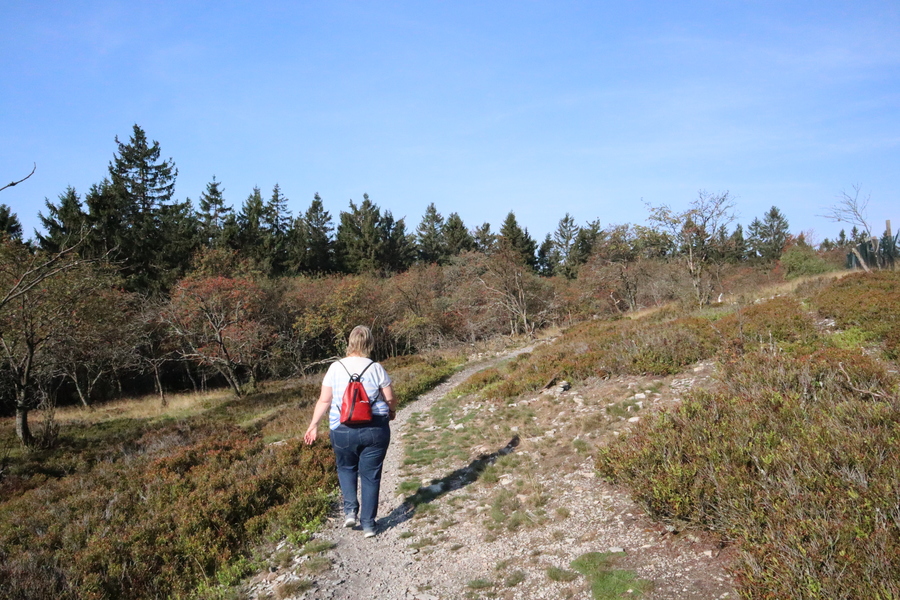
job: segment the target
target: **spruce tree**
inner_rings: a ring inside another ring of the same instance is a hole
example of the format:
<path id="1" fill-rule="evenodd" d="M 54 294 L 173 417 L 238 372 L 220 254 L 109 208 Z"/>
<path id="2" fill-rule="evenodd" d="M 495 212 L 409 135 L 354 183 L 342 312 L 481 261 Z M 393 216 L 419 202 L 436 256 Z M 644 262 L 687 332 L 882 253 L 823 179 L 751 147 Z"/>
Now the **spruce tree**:
<path id="1" fill-rule="evenodd" d="M 8 239 L 21 240 L 22 234 L 22 226 L 17 216 L 7 204 L 0 204 L 0 234 Z"/>
<path id="2" fill-rule="evenodd" d="M 276 183 L 269 201 L 265 204 L 262 217 L 264 251 L 269 273 L 276 276 L 284 274 L 287 267 L 288 255 L 288 236 L 291 224 L 291 214 L 287 207 L 288 201 L 281 192 L 280 186 Z"/>
<path id="3" fill-rule="evenodd" d="M 499 247 L 503 250 L 508 251 L 520 257 L 523 263 L 533 268 L 536 266 L 536 259 L 535 254 L 537 249 L 537 245 L 526 229 L 522 229 L 517 222 L 514 212 L 510 211 L 500 228 Z"/>
<path id="4" fill-rule="evenodd" d="M 450 214 L 444 224 L 443 231 L 443 235 L 446 246 L 446 251 L 449 256 L 455 256 L 463 252 L 474 249 L 475 245 L 474 239 L 466 228 L 464 223 L 458 213 L 455 212 Z"/>
<path id="5" fill-rule="evenodd" d="M 749 237 L 748 243 L 751 253 L 759 259 L 765 262 L 772 262 L 780 258 L 789 234 L 789 226 L 787 220 L 777 207 L 773 206 L 764 216 L 763 220 L 756 218 L 752 221 L 748 229 Z"/>
<path id="6" fill-rule="evenodd" d="M 444 235 L 444 219 L 437 211 L 435 206 L 432 202 L 427 208 L 422 220 L 416 230 L 417 252 L 419 263 L 445 263 L 448 256 L 448 252 Z"/>
<path id="7" fill-rule="evenodd" d="M 224 246 L 223 231 L 227 217 L 233 210 L 231 206 L 227 206 L 224 197 L 224 190 L 214 175 L 212 179 L 207 185 L 206 189 L 199 198 L 199 217 L 204 245 L 211 248 L 218 248 Z"/>
<path id="8" fill-rule="evenodd" d="M 358 206 L 351 200 L 349 212 L 341 212 L 336 239 L 336 248 L 341 267 L 345 272 L 354 273 L 389 271 L 402 271 L 410 265 L 414 257 L 415 250 L 414 239 L 406 234 L 404 219 L 394 220 L 390 211 L 385 211 L 384 215 L 365 193 L 363 202 Z"/>
<path id="9" fill-rule="evenodd" d="M 191 258 L 189 250 L 196 240 L 180 238 L 195 236 L 196 231 L 192 224 L 192 215 L 185 204 L 172 204 L 177 169 L 171 159 L 161 160 L 159 142 L 149 142 L 145 133 L 138 125 L 134 125 L 131 138 L 125 144 L 116 137 L 117 151 L 109 165 L 109 179 L 93 187 L 84 200 L 88 209 L 88 224 L 91 228 L 91 244 L 93 252 L 110 252 L 120 263 L 127 287 L 133 291 L 152 292 L 165 290 L 170 274 L 185 269 Z"/>
<path id="10" fill-rule="evenodd" d="M 490 254 L 497 248 L 497 235 L 492 233 L 490 223 L 486 222 L 474 230 L 472 235 L 473 237 L 474 247 L 476 251 L 486 254 Z"/>
<path id="11" fill-rule="evenodd" d="M 596 245 L 603 235 L 599 220 L 597 219 L 580 228 L 576 236 L 569 254 L 569 264 L 571 268 L 575 269 L 587 262 L 594 251 Z"/>
<path id="12" fill-rule="evenodd" d="M 294 271 L 298 273 L 327 273 L 334 270 L 334 244 L 331 233 L 334 229 L 330 213 L 325 211 L 320 195 L 316 193 L 310 206 L 304 214 L 297 217 L 290 233 L 289 256 L 289 263 Z"/>
<path id="13" fill-rule="evenodd" d="M 577 267 L 574 263 L 573 249 L 580 229 L 576 224 L 574 218 L 567 212 L 564 217 L 559 221 L 558 226 L 552 237 L 553 252 L 555 252 L 555 259 L 552 261 L 554 265 L 553 268 L 555 273 L 566 277 L 570 279 L 574 278 L 577 272 Z M 547 253 L 551 252 L 548 248 Z"/>
<path id="14" fill-rule="evenodd" d="M 59 205 L 53 204 L 49 199 L 45 199 L 45 205 L 48 212 L 46 216 L 39 211 L 38 217 L 46 234 L 37 233 L 37 237 L 40 246 L 43 250 L 54 253 L 79 240 L 82 235 L 86 222 L 86 218 L 81 201 L 74 188 L 70 186 L 59 197 Z"/>
<path id="15" fill-rule="evenodd" d="M 541 275 L 547 277 L 551 276 L 559 270 L 561 263 L 559 251 L 556 244 L 550 234 L 548 233 L 538 249 L 537 256 L 537 272 Z"/>
<path id="16" fill-rule="evenodd" d="M 737 224 L 733 233 L 730 235 L 728 245 L 728 255 L 725 259 L 729 262 L 736 264 L 745 261 L 747 254 L 747 243 L 743 234 L 743 229 L 741 225 Z"/>
<path id="17" fill-rule="evenodd" d="M 238 250 L 244 256 L 252 260 L 261 268 L 267 269 L 266 254 L 264 246 L 264 227 L 263 223 L 265 206 L 259 187 L 255 187 L 242 205 L 240 213 L 236 216 Z"/>

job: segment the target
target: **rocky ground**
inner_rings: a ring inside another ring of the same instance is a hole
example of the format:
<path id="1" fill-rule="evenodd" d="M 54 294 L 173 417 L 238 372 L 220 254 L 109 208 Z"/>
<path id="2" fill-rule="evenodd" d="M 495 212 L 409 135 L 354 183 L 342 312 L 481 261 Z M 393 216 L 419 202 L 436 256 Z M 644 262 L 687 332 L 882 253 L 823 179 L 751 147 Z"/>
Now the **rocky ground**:
<path id="1" fill-rule="evenodd" d="M 338 511 L 305 550 L 283 545 L 273 554 L 272 567 L 246 584 L 243 595 L 248 598 L 356 600 L 369 597 L 390 600 L 477 598 L 530 599 L 555 598 L 592 599 L 591 582 L 570 563 L 586 555 L 609 561 L 594 578 L 596 587 L 614 579 L 619 582 L 606 597 L 710 599 L 736 597 L 726 567 L 734 550 L 707 536 L 652 522 L 624 491 L 597 478 L 592 457 L 594 450 L 653 410 L 677 401 L 686 390 L 701 384 L 712 374 L 713 364 L 697 364 L 685 373 L 671 378 L 624 377 L 592 381 L 569 388 L 565 382 L 510 404 L 454 395 L 452 390 L 476 372 L 530 350 L 525 348 L 504 354 L 474 357 L 469 366 L 401 411 L 392 426 L 392 444 L 385 464 L 377 537 L 365 540 L 360 529 L 344 529 Z M 415 493 L 416 506 L 407 501 Z"/>

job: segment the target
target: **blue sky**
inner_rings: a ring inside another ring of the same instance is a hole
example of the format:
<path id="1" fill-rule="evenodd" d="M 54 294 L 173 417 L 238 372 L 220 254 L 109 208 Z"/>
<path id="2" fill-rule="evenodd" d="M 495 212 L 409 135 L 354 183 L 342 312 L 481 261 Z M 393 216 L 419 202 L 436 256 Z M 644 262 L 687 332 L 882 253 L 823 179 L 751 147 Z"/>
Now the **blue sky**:
<path id="1" fill-rule="evenodd" d="M 0 181 L 5 183 L 38 168 L 33 178 L 0 194 L 30 232 L 38 225 L 37 212 L 71 185 L 81 194 L 104 177 L 115 148 L 114 137 L 126 140 L 136 122 L 179 167 L 176 196 L 196 200 L 214 174 L 223 184 L 227 201 L 239 206 L 257 185 L 267 197 L 278 182 L 295 215 L 305 210 L 317 191 L 334 217 L 364 194 L 415 229 L 430 201 L 444 214 L 457 211 L 470 228 L 487 221 L 496 229 L 510 209 L 538 240 L 568 211 L 581 223 L 598 218 L 603 225 L 647 220 L 646 202 L 684 209 L 700 190 L 731 192 L 744 225 L 775 204 L 785 213 L 793 231 L 814 230 L 816 238 L 834 237 L 841 226 L 819 217 L 856 183 L 870 199 L 868 217 L 880 234 L 887 217 L 900 229 L 900 6 L 894 1 L 542 2 L 348 2 L 34 1 L 4 0 L 0 41 Z"/>

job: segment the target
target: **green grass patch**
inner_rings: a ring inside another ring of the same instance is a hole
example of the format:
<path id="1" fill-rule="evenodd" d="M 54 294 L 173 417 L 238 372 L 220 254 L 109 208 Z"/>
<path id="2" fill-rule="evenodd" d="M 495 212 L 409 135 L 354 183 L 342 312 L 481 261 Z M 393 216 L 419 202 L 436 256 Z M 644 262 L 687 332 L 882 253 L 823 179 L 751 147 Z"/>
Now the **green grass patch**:
<path id="1" fill-rule="evenodd" d="M 320 540 L 322 539 L 310 541 L 301 548 L 300 553 L 302 555 L 309 555 L 323 553 L 336 547 L 336 543 L 328 540 Z"/>
<path id="2" fill-rule="evenodd" d="M 637 598 L 645 591 L 649 590 L 652 586 L 651 582 L 639 579 L 634 573 L 630 571 L 612 568 L 618 555 L 623 557 L 624 553 L 606 553 L 592 552 L 580 556 L 569 564 L 572 568 L 586 577 L 590 583 L 594 600 L 611 600 L 624 597 Z"/>
<path id="3" fill-rule="evenodd" d="M 545 571 L 548 578 L 555 582 L 570 582 L 575 580 L 578 576 L 578 573 L 554 566 L 549 566 Z"/>

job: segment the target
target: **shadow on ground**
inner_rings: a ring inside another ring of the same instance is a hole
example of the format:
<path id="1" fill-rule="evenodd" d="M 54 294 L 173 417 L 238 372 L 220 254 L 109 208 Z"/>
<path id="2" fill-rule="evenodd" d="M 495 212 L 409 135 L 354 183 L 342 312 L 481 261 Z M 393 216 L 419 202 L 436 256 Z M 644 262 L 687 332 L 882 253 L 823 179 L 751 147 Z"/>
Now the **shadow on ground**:
<path id="1" fill-rule="evenodd" d="M 511 453 L 518 445 L 520 440 L 519 436 L 514 436 L 507 445 L 495 452 L 481 455 L 466 466 L 456 470 L 440 479 L 433 480 L 431 485 L 419 488 L 415 493 L 405 498 L 403 502 L 388 515 L 379 521 L 379 528 L 384 530 L 393 528 L 410 519 L 415 513 L 418 506 L 429 503 L 438 498 L 448 493 L 462 488 L 476 481 L 483 471 L 500 457 Z"/>

